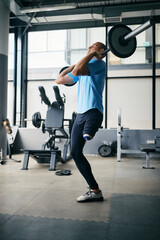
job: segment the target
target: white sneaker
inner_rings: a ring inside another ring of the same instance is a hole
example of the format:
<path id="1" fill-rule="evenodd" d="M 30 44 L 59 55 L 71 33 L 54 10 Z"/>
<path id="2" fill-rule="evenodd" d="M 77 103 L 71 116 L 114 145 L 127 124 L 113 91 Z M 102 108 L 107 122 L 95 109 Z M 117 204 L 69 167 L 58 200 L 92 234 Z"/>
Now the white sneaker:
<path id="1" fill-rule="evenodd" d="M 81 196 L 77 198 L 77 202 L 83 202 L 98 201 L 103 201 L 104 199 L 102 195 L 102 192 L 101 191 L 97 194 L 93 192 L 93 191 L 89 189 L 89 190 L 86 194 Z"/>

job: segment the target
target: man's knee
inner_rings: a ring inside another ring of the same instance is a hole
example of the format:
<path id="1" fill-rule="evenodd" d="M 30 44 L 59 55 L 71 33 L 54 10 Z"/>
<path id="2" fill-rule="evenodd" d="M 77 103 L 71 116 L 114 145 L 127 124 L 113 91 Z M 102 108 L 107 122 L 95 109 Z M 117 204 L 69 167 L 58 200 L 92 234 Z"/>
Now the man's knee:
<path id="1" fill-rule="evenodd" d="M 73 159 L 75 159 L 83 152 L 80 152 L 80 150 L 76 148 L 71 148 L 71 157 L 72 155 Z"/>
<path id="2" fill-rule="evenodd" d="M 71 148 L 71 152 L 70 150 L 71 155 L 73 158 L 74 159 L 79 159 L 83 154 L 83 149 L 78 145 L 76 146 L 72 146 Z"/>
<path id="3" fill-rule="evenodd" d="M 75 154 L 76 154 L 73 148 L 72 147 L 70 153 L 73 158 L 75 158 Z"/>

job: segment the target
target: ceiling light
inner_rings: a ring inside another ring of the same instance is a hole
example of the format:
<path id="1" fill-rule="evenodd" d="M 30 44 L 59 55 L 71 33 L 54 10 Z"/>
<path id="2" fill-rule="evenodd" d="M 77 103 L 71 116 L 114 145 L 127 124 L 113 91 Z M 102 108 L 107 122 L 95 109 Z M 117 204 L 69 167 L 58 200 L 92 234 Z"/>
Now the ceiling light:
<path id="1" fill-rule="evenodd" d="M 71 9 L 76 8 L 77 5 L 74 3 L 70 3 L 66 4 L 62 4 L 58 5 L 59 4 L 53 5 L 40 6 L 34 7 L 21 7 L 20 9 L 21 13 L 26 13 L 41 12 L 49 11 L 60 10 Z"/>
<path id="2" fill-rule="evenodd" d="M 98 14 L 93 14 L 90 13 L 86 14 L 79 14 L 69 15 L 53 16 L 45 16 L 45 18 L 43 17 L 39 17 L 33 18 L 35 19 L 31 22 L 34 23 L 46 23 L 63 22 L 68 22 L 72 21 L 76 22 L 75 21 L 79 22 L 83 20 L 83 21 L 86 20 L 86 21 L 89 20 L 103 20 L 102 15 Z"/>

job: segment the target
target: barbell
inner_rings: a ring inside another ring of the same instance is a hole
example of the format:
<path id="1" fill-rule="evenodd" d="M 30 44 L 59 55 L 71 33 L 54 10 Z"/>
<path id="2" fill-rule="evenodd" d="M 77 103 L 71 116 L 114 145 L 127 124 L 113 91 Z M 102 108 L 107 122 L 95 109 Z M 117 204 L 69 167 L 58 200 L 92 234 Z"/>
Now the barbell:
<path id="1" fill-rule="evenodd" d="M 154 19 L 150 19 L 145 23 L 141 25 L 132 31 L 129 27 L 123 24 L 118 24 L 112 27 L 108 33 L 108 43 L 109 47 L 103 52 L 100 54 L 105 55 L 106 55 L 106 53 L 110 51 L 116 56 L 120 58 L 127 58 L 131 56 L 135 51 L 137 46 L 137 43 L 136 36 L 150 27 L 155 24 L 155 23 Z M 65 84 L 65 86 L 72 86 L 76 84 L 77 83 L 72 83 L 74 84 Z M 63 67 L 60 71 L 60 73 L 65 69 L 69 66 L 65 66 L 67 67 Z"/>
<path id="2" fill-rule="evenodd" d="M 143 24 L 138 27 L 132 31 L 129 27 L 123 24 L 119 24 L 112 27 L 109 32 L 108 35 L 108 42 L 109 48 L 108 48 L 101 54 L 103 55 L 110 51 L 115 55 L 120 58 L 125 58 L 129 57 L 135 52 L 137 44 L 136 37 L 139 34 L 149 28 L 155 23 L 154 19 L 150 19 L 150 20 Z"/>

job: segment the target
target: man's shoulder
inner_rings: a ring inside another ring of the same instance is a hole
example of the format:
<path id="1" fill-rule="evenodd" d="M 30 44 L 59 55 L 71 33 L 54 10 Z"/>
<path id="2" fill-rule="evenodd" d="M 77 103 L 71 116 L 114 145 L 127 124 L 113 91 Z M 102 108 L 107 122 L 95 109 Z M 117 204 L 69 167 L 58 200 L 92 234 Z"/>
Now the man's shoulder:
<path id="1" fill-rule="evenodd" d="M 102 60 L 98 60 L 96 58 L 92 59 L 89 63 L 90 64 L 96 64 L 106 66 L 106 65 L 105 61 L 101 59 Z"/>

